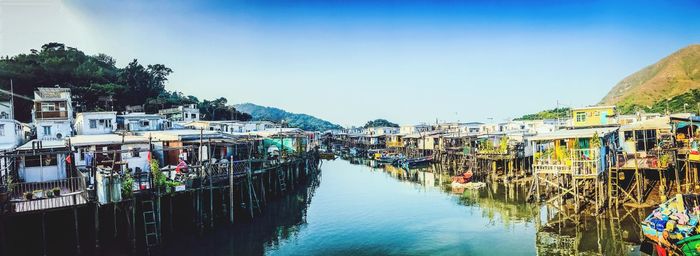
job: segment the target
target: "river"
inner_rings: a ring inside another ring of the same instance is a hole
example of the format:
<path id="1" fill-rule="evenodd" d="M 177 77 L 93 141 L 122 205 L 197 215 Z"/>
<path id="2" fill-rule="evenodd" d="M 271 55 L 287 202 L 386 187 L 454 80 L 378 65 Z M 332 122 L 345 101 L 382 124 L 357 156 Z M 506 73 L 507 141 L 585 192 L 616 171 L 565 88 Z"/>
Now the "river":
<path id="1" fill-rule="evenodd" d="M 346 160 L 323 161 L 319 179 L 312 184 L 270 205 L 252 222 L 241 222 L 228 229 L 209 232 L 203 235 L 184 238 L 169 246 L 168 251 L 186 255 L 253 255 L 536 255 L 597 255 L 638 255 L 641 236 L 638 221 L 646 214 L 640 211 L 620 212 L 619 221 L 609 218 L 578 218 L 579 226 L 557 214 L 552 207 L 524 203 L 528 188 L 524 186 L 493 184 L 478 190 L 453 190 L 449 187 L 450 177 L 441 173 L 438 165 L 408 171 L 390 166 L 385 167 L 367 160 Z"/>

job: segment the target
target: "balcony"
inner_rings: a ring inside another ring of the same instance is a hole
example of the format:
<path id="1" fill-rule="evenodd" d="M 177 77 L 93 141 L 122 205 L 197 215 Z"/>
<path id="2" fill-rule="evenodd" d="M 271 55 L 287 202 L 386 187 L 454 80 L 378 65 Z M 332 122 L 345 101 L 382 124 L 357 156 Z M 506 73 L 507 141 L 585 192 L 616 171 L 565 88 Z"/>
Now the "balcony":
<path id="1" fill-rule="evenodd" d="M 55 111 L 35 111 L 35 118 L 38 119 L 67 119 L 68 117 L 68 111 L 62 111 L 59 110 Z"/>
<path id="2" fill-rule="evenodd" d="M 386 141 L 386 146 L 390 148 L 396 148 L 403 147 L 403 143 L 399 141 L 388 141 L 387 143 Z"/>
<path id="3" fill-rule="evenodd" d="M 562 150 L 557 153 L 551 152 L 537 152 L 534 159 L 533 166 L 533 170 L 535 174 L 571 174 L 577 177 L 597 177 L 599 170 L 600 161 L 601 161 L 598 149 L 570 149 L 566 150 Z"/>
<path id="4" fill-rule="evenodd" d="M 14 207 L 14 212 L 25 212 L 65 207 L 84 204 L 88 202 L 85 178 L 82 174 L 78 173 L 78 177 L 42 182 L 28 182 L 11 184 L 11 191 L 9 197 L 10 202 Z"/>

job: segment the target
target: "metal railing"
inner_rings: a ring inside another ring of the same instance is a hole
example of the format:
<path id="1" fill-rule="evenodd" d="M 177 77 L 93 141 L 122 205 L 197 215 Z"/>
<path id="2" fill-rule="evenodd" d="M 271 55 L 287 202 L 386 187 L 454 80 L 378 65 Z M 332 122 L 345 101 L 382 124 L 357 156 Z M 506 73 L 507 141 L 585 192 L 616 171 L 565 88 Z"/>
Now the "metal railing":
<path id="1" fill-rule="evenodd" d="M 13 206 L 14 212 L 22 212 L 63 207 L 87 203 L 87 189 L 85 177 L 79 171 L 76 177 L 51 181 L 15 183 L 11 185 L 10 202 Z M 59 191 L 57 194 L 55 190 Z"/>
<path id="2" fill-rule="evenodd" d="M 80 193 L 86 192 L 86 186 L 85 179 L 80 173 L 79 176 L 70 178 L 50 181 L 17 183 L 12 184 L 12 188 L 11 199 L 19 199 L 28 200 L 25 197 L 25 193 L 33 193 L 31 200 L 33 200 L 52 198 L 47 192 L 53 192 L 53 189 L 58 188 L 60 192 L 58 197 L 65 195 L 65 194 Z M 57 197 L 55 194 L 53 197 Z"/>
<path id="3" fill-rule="evenodd" d="M 561 172 L 563 173 L 570 172 L 574 175 L 583 176 L 588 176 L 597 175 L 601 159 L 600 159 L 599 149 L 568 149 L 568 155 L 564 157 L 557 157 L 550 153 L 547 157 L 540 157 L 534 160 L 533 165 L 533 170 L 536 172 Z"/>

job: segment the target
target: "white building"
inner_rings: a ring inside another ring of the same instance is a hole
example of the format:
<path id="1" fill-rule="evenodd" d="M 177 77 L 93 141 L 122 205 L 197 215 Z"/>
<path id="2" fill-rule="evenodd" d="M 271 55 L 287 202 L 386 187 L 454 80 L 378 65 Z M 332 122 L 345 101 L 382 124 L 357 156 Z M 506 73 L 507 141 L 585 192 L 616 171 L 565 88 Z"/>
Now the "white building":
<path id="1" fill-rule="evenodd" d="M 19 176 L 20 182 L 38 182 L 58 180 L 67 178 L 66 158 L 67 154 L 60 149 L 66 149 L 66 143 L 64 139 L 58 140 L 33 140 L 21 146 L 17 147 L 17 152 L 21 154 L 26 153 L 21 156 L 19 160 Z M 31 154 L 33 153 L 40 153 L 38 154 Z"/>
<path id="2" fill-rule="evenodd" d="M 427 132 L 432 130 L 432 126 L 425 124 L 419 124 L 415 125 L 401 125 L 399 129 L 399 133 L 405 135 L 410 134 Z"/>
<path id="3" fill-rule="evenodd" d="M 158 111 L 160 115 L 164 116 L 164 117 L 172 122 L 191 122 L 200 120 L 200 112 L 198 108 L 197 108 L 195 104 L 191 104 L 186 106 L 180 106 L 175 108 L 163 109 Z"/>
<path id="4" fill-rule="evenodd" d="M 0 102 L 0 118 L 3 119 L 10 119 L 14 118 L 13 115 L 12 110 L 12 106 L 11 102 Z"/>
<path id="5" fill-rule="evenodd" d="M 392 127 L 370 127 L 365 129 L 365 134 L 370 135 L 378 135 L 376 136 L 385 135 L 397 134 L 400 132 L 400 128 Z"/>
<path id="6" fill-rule="evenodd" d="M 80 167 L 90 165 L 96 166 L 105 160 L 111 168 L 112 158 L 116 156 L 116 160 L 119 164 L 115 166 L 122 170 L 131 169 L 135 171 L 137 167 L 143 171 L 149 170 L 148 155 L 146 151 L 150 148 L 148 138 L 142 136 L 128 135 L 123 137 L 116 134 L 102 134 L 98 135 L 78 135 L 71 138 L 71 145 L 75 153 L 74 157 L 76 166 Z M 98 153 L 101 151 L 120 151 L 116 154 L 112 153 Z"/>
<path id="7" fill-rule="evenodd" d="M 41 140 L 59 140 L 73 134 L 72 124 L 73 122 L 73 115 L 70 89 L 64 88 L 49 88 L 39 87 L 34 93 L 35 102 L 32 112 L 33 123 L 36 129 L 37 138 Z"/>
<path id="8" fill-rule="evenodd" d="M 75 121 L 75 127 L 77 135 L 85 135 L 108 134 L 113 133 L 116 129 L 116 112 L 84 112 L 80 113 L 77 113 Z"/>
<path id="9" fill-rule="evenodd" d="M 24 136 L 22 124 L 15 120 L 7 118 L 0 118 L 0 151 L 9 150 L 13 149 L 24 142 Z"/>
<path id="10" fill-rule="evenodd" d="M 263 131 L 272 129 L 276 129 L 281 127 L 280 125 L 272 122 L 266 121 L 199 121 L 191 122 L 184 125 L 186 128 L 195 129 L 202 129 L 212 131 L 219 131 L 225 133 L 233 134 L 253 132 L 258 131 Z"/>
<path id="11" fill-rule="evenodd" d="M 116 119 L 118 124 L 118 128 L 122 130 L 131 131 L 153 131 L 169 129 L 171 127 L 169 121 L 162 116 L 157 114 L 147 114 L 141 112 L 137 113 L 132 113 L 121 115 L 117 115 Z"/>

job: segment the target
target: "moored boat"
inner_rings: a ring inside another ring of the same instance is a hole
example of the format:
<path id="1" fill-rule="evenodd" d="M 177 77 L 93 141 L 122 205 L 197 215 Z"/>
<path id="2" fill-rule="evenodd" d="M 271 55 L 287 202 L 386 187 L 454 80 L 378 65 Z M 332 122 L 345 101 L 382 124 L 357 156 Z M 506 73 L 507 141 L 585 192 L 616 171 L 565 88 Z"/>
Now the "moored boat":
<path id="1" fill-rule="evenodd" d="M 659 205 L 641 224 L 643 233 L 646 239 L 645 243 L 649 243 L 654 246 L 646 247 L 654 251 L 658 255 L 678 254 L 691 255 L 700 255 L 700 233 L 698 229 L 698 221 L 700 213 L 700 195 L 692 194 L 682 195 L 678 193 L 675 197 Z M 650 254 L 654 252 L 646 251 Z"/>
<path id="2" fill-rule="evenodd" d="M 407 169 L 421 166 L 426 165 L 432 162 L 432 157 L 429 156 L 427 157 L 407 158 L 399 160 L 397 162 L 399 166 Z"/>

